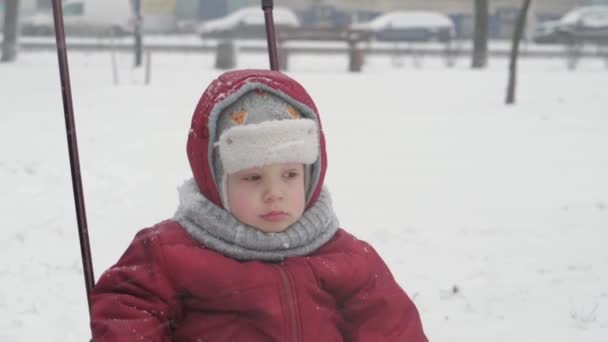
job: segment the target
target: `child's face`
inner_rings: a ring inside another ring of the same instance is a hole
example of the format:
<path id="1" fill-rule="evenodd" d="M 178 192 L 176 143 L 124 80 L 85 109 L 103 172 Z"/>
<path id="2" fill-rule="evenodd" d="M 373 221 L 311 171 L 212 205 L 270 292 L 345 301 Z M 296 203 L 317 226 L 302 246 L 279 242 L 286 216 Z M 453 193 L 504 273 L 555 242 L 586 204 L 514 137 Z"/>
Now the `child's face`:
<path id="1" fill-rule="evenodd" d="M 242 222 L 265 232 L 281 232 L 294 223 L 301 217 L 305 207 L 304 170 L 303 164 L 297 163 L 278 163 L 244 170 L 228 175 L 227 182 L 227 195 L 232 214 Z"/>

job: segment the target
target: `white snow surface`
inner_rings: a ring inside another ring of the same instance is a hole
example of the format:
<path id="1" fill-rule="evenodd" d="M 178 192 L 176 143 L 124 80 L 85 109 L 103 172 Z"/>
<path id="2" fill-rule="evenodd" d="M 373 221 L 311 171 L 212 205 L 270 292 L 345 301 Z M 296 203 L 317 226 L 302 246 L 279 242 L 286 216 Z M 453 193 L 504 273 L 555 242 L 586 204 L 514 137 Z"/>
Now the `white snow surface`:
<path id="1" fill-rule="evenodd" d="M 441 60 L 394 60 L 378 57 L 370 58 L 360 74 L 346 73 L 346 56 L 292 56 L 289 74 L 305 85 L 319 106 L 327 139 L 329 166 L 326 181 L 342 226 L 377 249 L 419 309 L 427 335 L 433 341 L 495 341 L 608 342 L 608 104 L 605 64 L 596 60 L 585 60 L 577 71 L 568 71 L 563 60 L 521 61 L 517 105 L 503 105 L 507 76 L 507 60 L 491 60 L 488 70 L 470 71 L 468 60 L 459 60 L 454 68 L 446 68 Z M 0 65 L 0 209 L 0 341 L 88 341 L 90 334 L 71 182 L 56 53 L 22 53 L 16 63 Z M 132 55 L 118 55 L 120 84 L 113 85 L 109 53 L 70 53 L 70 73 L 90 238 L 96 278 L 118 259 L 137 231 L 172 216 L 177 205 L 177 186 L 191 176 L 184 149 L 191 115 L 203 89 L 217 75 L 211 54 L 152 54 L 152 84 L 142 85 L 142 71 L 130 69 Z M 266 55 L 242 55 L 237 66 L 267 68 Z"/>

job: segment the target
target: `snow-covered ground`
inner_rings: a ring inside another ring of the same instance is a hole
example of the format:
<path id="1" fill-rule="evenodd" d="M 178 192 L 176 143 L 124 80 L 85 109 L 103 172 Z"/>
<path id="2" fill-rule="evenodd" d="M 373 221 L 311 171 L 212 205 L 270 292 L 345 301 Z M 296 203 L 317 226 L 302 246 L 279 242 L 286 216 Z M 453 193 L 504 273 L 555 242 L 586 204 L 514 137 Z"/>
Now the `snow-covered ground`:
<path id="1" fill-rule="evenodd" d="M 289 73 L 308 87 L 324 118 L 330 164 L 327 179 L 343 227 L 373 244 L 391 267 L 394 275 L 418 305 L 428 336 L 434 341 L 499 341 L 602 342 L 608 340 L 608 103 L 606 92 L 607 69 L 601 61 L 585 60 L 577 71 L 567 71 L 563 60 L 523 61 L 520 66 L 518 105 L 504 106 L 507 60 L 494 60 L 488 70 L 470 71 L 468 60 L 461 60 L 450 70 L 439 60 L 424 60 L 419 68 L 407 57 L 398 68 L 387 58 L 370 59 L 362 74 L 346 74 L 346 57 L 293 56 Z M 90 335 L 71 186 L 58 72 L 55 53 L 23 54 L 15 64 L 0 64 L 0 341 L 86 341 Z M 177 203 L 176 187 L 190 175 L 184 148 L 192 110 L 207 83 L 217 75 L 211 55 L 186 54 L 152 55 L 152 84 L 143 87 L 141 71 L 130 72 L 131 56 L 118 55 L 120 85 L 113 85 L 109 53 L 70 54 L 74 105 L 94 266 L 97 277 L 120 256 L 136 231 L 172 215 Z M 238 66 L 266 68 L 267 56 L 253 55 L 241 57 Z"/>

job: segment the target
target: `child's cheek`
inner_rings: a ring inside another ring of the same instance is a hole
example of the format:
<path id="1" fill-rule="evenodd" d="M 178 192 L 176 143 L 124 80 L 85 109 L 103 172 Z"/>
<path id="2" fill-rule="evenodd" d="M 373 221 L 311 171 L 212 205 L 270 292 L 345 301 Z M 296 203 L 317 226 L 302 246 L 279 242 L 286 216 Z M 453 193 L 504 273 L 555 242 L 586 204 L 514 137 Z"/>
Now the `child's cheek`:
<path id="1" fill-rule="evenodd" d="M 251 194 L 245 192 L 234 193 L 235 196 L 231 196 L 230 201 L 230 205 L 231 211 L 234 216 L 241 221 L 245 223 L 252 224 L 251 220 L 256 217 L 256 212 L 255 214 L 256 207 L 255 203 L 253 203 Z"/>

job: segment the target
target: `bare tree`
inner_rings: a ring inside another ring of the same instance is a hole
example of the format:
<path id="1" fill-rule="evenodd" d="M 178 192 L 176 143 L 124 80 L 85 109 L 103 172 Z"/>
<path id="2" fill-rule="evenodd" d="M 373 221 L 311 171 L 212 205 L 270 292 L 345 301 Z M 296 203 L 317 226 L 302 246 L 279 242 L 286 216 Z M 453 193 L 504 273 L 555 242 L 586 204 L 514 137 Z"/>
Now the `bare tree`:
<path id="1" fill-rule="evenodd" d="M 11 62 L 17 59 L 18 43 L 18 14 L 19 0 L 6 0 L 5 5 L 3 31 L 2 56 L 1 54 L 0 62 Z"/>
<path id="2" fill-rule="evenodd" d="M 487 66 L 488 52 L 488 19 L 489 15 L 488 0 L 475 0 L 475 5 L 474 12 L 475 16 L 474 23 L 473 49 L 472 60 L 472 68 L 484 68 Z"/>
<path id="3" fill-rule="evenodd" d="M 528 11 L 532 0 L 524 0 L 522 7 L 519 12 L 512 39 L 512 46 L 510 55 L 509 74 L 509 78 L 507 90 L 506 104 L 514 104 L 515 102 L 516 74 L 517 76 L 517 61 L 519 54 L 519 44 L 524 32 L 526 24 Z"/>
<path id="4" fill-rule="evenodd" d="M 135 20 L 134 35 L 134 67 L 138 67 L 142 65 L 143 53 L 143 48 L 142 29 L 143 31 L 142 0 L 134 0 L 133 4 L 136 21 Z"/>

